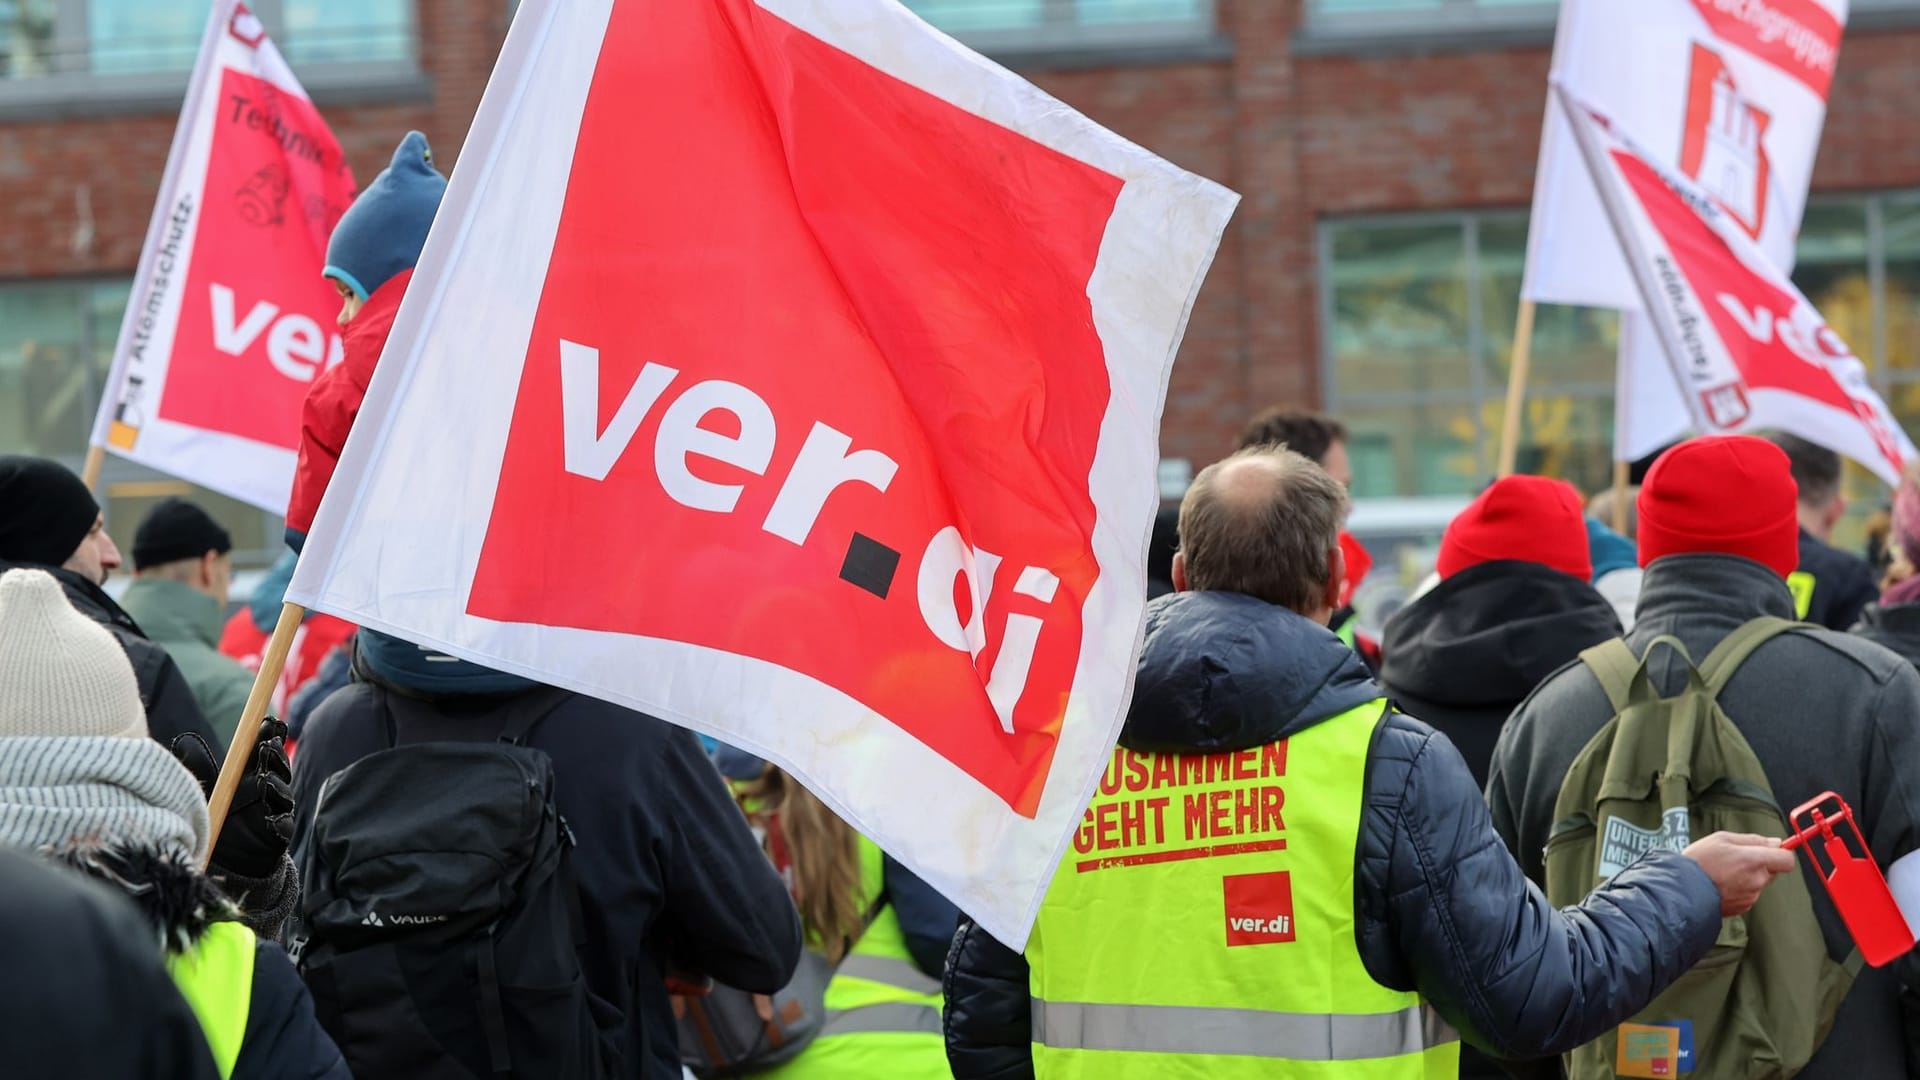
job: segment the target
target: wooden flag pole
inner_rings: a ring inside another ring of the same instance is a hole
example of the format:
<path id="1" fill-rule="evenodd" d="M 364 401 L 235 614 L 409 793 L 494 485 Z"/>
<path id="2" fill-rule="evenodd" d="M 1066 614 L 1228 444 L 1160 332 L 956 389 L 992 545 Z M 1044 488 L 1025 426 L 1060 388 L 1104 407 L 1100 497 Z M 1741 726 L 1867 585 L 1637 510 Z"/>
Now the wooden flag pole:
<path id="1" fill-rule="evenodd" d="M 1628 486 L 1630 463 L 1616 460 L 1613 464 L 1612 489 L 1611 526 L 1616 533 L 1627 536 L 1628 526 Z"/>
<path id="2" fill-rule="evenodd" d="M 259 731 L 297 630 L 306 614 L 306 608 L 292 603 L 284 603 L 226 755 L 209 802 L 210 827 L 208 849 L 202 868 L 211 863 L 212 853 L 248 762 L 254 754 Z"/>
<path id="3" fill-rule="evenodd" d="M 1519 306 L 1510 369 L 1497 472 L 1498 478 L 1513 475 L 1516 467 L 1521 426 L 1530 369 L 1531 342 L 1535 319 L 1535 302 L 1523 298 Z"/>
<path id="4" fill-rule="evenodd" d="M 96 488 L 102 468 L 104 459 L 104 447 L 100 445 L 90 445 L 84 460 L 81 477 L 86 487 L 91 491 Z"/>

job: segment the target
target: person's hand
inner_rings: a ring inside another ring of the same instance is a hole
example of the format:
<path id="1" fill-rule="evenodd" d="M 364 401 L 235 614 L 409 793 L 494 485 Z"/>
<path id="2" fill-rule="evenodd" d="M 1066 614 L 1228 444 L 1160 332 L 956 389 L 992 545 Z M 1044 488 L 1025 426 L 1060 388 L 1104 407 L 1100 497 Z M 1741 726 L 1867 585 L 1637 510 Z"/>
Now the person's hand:
<path id="1" fill-rule="evenodd" d="M 1682 854 L 1701 865 L 1720 892 L 1722 917 L 1743 915 L 1756 903 L 1760 894 L 1777 876 L 1796 870 L 1795 854 L 1782 848 L 1780 840 L 1751 834 L 1717 832 L 1689 845 Z"/>
<path id="2" fill-rule="evenodd" d="M 243 877 L 260 879 L 274 877 L 290 844 L 293 828 L 289 762 L 285 752 L 286 724 L 270 716 L 261 723 L 255 751 L 246 766 L 215 847 L 212 862 L 221 871 Z M 218 778 L 220 762 L 198 735 L 182 734 L 169 747 L 200 783 L 204 794 L 210 797 Z"/>

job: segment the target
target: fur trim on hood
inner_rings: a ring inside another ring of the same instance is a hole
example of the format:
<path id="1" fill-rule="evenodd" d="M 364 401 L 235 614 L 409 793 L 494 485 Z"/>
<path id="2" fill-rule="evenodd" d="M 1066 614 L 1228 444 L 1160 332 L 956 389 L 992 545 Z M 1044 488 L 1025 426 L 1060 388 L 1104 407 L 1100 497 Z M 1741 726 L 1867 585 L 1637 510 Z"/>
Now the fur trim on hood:
<path id="1" fill-rule="evenodd" d="M 112 885 L 130 897 L 155 930 L 163 949 L 170 955 L 188 951 L 212 923 L 238 919 L 238 909 L 187 855 L 150 846 L 103 845 L 82 842 L 53 853 L 55 859 L 87 875 Z"/>

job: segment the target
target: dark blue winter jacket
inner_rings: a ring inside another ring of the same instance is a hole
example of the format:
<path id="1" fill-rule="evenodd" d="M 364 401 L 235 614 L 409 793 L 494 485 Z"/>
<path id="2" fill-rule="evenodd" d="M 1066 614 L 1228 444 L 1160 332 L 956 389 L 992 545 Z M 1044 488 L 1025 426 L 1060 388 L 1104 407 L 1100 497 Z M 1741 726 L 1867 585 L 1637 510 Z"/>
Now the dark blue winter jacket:
<path id="1" fill-rule="evenodd" d="M 1700 865 L 1671 851 L 1651 854 L 1604 885 L 1581 907 L 1558 911 L 1525 877 L 1497 835 L 1467 766 L 1447 739 L 1417 720 L 1390 711 L 1373 734 L 1358 843 L 1354 900 L 1359 951 L 1370 975 L 1387 988 L 1421 993 L 1468 1042 L 1501 1056 L 1525 1058 L 1563 1052 L 1589 1041 L 1633 1014 L 1709 952 L 1720 927 L 1720 895 Z M 1134 696 L 1120 743 L 1135 750 L 1211 752 L 1251 749 L 1289 736 L 1383 695 L 1357 656 L 1322 625 L 1244 595 L 1180 593 L 1151 603 Z M 957 1080 L 1013 1080 L 1031 1077 L 1029 975 L 1025 959 L 964 921 L 949 953 L 945 1019 L 949 1059 Z M 1177 964 L 1143 944 L 1130 961 Z"/>

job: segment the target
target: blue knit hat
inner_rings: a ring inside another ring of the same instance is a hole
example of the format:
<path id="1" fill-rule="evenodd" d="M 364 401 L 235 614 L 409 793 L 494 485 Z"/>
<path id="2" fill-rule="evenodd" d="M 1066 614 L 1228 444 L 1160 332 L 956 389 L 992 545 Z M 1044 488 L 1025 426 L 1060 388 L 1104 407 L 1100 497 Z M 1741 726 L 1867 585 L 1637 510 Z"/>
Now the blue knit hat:
<path id="1" fill-rule="evenodd" d="M 415 266 L 448 182 L 433 166 L 431 150 L 423 133 L 410 131 L 396 149 L 390 163 L 354 201 L 337 224 L 328 245 L 323 275 L 346 283 L 363 301 L 395 275 Z"/>

